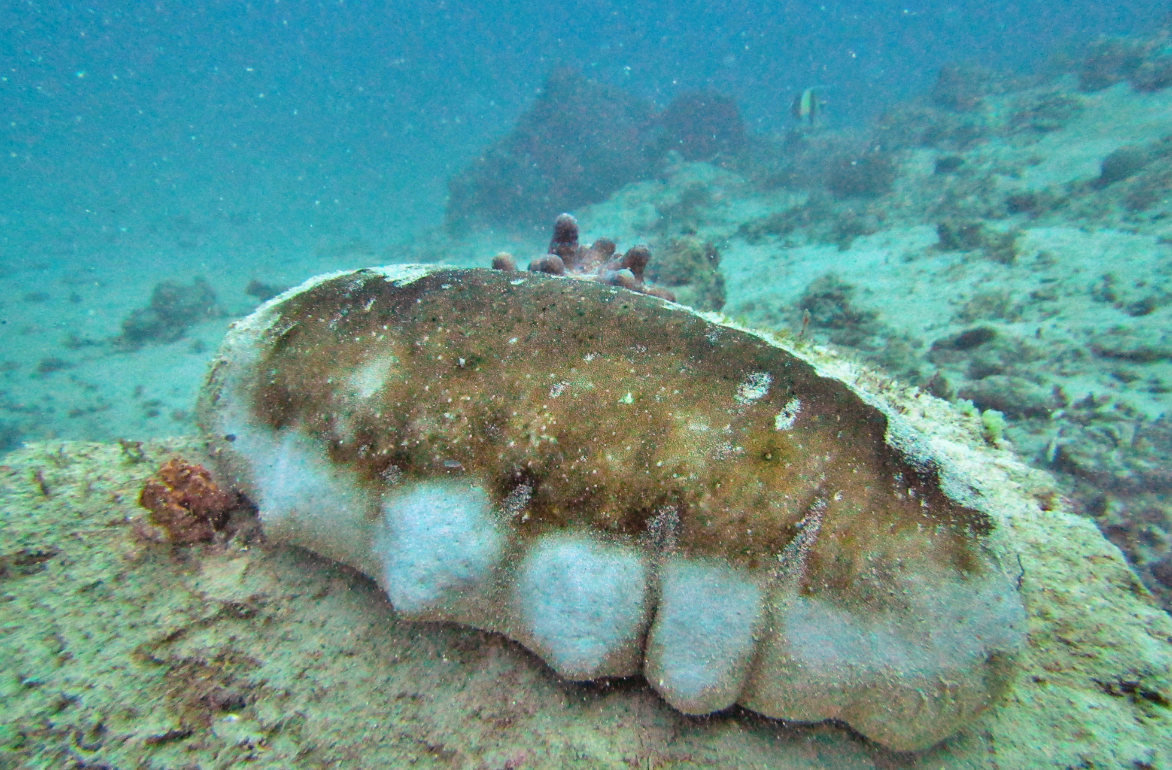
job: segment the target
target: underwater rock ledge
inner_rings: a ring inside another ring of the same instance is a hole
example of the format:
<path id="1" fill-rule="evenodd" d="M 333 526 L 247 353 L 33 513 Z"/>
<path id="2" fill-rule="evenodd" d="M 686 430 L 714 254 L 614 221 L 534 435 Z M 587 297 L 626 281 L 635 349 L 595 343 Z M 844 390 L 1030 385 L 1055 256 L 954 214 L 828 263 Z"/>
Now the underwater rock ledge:
<path id="1" fill-rule="evenodd" d="M 985 544 L 999 522 L 969 480 L 890 413 L 777 343 L 662 300 L 606 286 L 543 276 L 422 266 L 397 266 L 321 276 L 276 298 L 230 330 L 201 398 L 200 421 L 222 474 L 257 502 L 267 535 L 350 565 L 378 581 L 399 613 L 412 620 L 452 621 L 503 634 L 526 645 L 565 678 L 581 680 L 641 673 L 671 705 L 699 715 L 739 704 L 765 715 L 799 721 L 842 720 L 880 744 L 902 750 L 924 749 L 953 734 L 1005 691 L 1024 635 L 1024 609 L 1017 590 Z"/>

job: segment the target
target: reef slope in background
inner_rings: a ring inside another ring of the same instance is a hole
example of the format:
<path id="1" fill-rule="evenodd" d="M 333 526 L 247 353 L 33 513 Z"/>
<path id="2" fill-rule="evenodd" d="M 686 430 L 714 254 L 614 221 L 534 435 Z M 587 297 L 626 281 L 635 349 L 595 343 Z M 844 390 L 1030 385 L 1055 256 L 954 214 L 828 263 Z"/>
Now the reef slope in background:
<path id="1" fill-rule="evenodd" d="M 712 767 L 807 768 L 1162 767 L 1172 759 L 1172 623 L 1090 521 L 1059 510 L 1049 477 L 982 443 L 979 423 L 934 400 L 888 391 L 910 420 L 998 492 L 1012 558 L 1020 560 L 1030 629 L 1020 677 L 1002 703 L 982 715 L 955 738 L 918 756 L 890 753 L 834 725 L 792 725 L 737 710 L 699 719 L 672 711 L 638 678 L 600 686 L 565 683 L 516 643 L 462 627 L 398 620 L 374 582 L 296 549 L 232 544 L 179 548 L 136 542 L 127 523 L 145 477 L 174 453 L 200 461 L 199 446 L 187 439 L 135 447 L 76 443 L 34 444 L 11 454 L 0 468 L 0 579 L 4 616 L 0 645 L 0 767 L 123 766 L 154 767 L 392 767 Z M 837 376 L 859 380 L 860 374 L 827 359 Z"/>

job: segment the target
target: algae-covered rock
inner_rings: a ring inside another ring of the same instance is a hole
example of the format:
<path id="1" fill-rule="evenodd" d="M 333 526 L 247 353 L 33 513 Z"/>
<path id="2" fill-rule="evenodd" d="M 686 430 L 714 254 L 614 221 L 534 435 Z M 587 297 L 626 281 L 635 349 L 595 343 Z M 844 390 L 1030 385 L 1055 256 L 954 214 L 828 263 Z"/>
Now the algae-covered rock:
<path id="1" fill-rule="evenodd" d="M 706 713 L 739 703 L 768 716 L 804 721 L 838 719 L 892 749 L 924 749 L 953 734 L 1005 690 L 1024 631 L 1024 611 L 1017 589 L 985 546 L 1000 519 L 967 479 L 892 411 L 777 342 L 652 297 L 590 282 L 497 271 L 398 266 L 322 276 L 269 302 L 230 331 L 202 395 L 199 417 L 222 472 L 257 503 L 267 534 L 348 564 L 376 579 L 406 618 L 459 622 L 515 638 L 571 680 L 643 673 L 668 702 L 687 713 Z"/>
<path id="2" fill-rule="evenodd" d="M 720 254 L 715 245 L 692 236 L 684 236 L 667 243 L 665 247 L 657 252 L 657 259 L 649 264 L 648 276 L 657 283 L 670 287 L 679 303 L 703 311 L 719 311 L 725 304 L 725 279 L 719 268 Z"/>

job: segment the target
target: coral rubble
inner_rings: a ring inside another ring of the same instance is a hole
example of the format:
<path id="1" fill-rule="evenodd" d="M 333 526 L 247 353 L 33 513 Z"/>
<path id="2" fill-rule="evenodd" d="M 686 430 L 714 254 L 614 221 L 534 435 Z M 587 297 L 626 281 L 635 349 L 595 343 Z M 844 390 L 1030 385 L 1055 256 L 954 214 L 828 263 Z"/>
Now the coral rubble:
<path id="1" fill-rule="evenodd" d="M 720 253 L 713 243 L 701 240 L 693 236 L 685 236 L 670 240 L 658 253 L 657 259 L 649 265 L 647 274 L 656 283 L 672 287 L 679 303 L 704 311 L 718 311 L 723 307 L 726 299 L 724 277 L 719 269 Z"/>
<path id="2" fill-rule="evenodd" d="M 161 343 L 172 342 L 181 338 L 189 327 L 198 322 L 221 314 L 214 291 L 205 278 L 197 277 L 188 286 L 172 281 L 163 281 L 155 285 L 148 307 L 135 309 L 122 323 L 122 334 L 113 340 L 117 346 L 128 348 L 137 348 L 148 343 Z"/>

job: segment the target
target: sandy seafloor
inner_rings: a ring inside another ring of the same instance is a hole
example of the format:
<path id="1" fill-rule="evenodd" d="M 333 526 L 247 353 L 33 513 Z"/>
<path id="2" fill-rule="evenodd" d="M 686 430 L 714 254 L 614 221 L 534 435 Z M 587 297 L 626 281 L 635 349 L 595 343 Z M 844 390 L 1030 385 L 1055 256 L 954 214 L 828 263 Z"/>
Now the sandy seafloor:
<path id="1" fill-rule="evenodd" d="M 1167 197 L 1142 212 L 1124 211 L 1105 189 L 1093 187 L 1104 157 L 1124 145 L 1158 146 L 1172 124 L 1172 90 L 1138 94 L 1125 84 L 1088 94 L 1060 81 L 986 98 L 982 120 L 996 126 L 1060 93 L 1078 102 L 1043 132 L 990 131 L 985 141 L 961 148 L 902 151 L 894 190 L 856 212 L 868 223 L 857 235 L 828 242 L 809 228 L 749 238 L 745 228 L 805 204 L 804 193 L 764 187 L 740 171 L 684 162 L 577 213 L 586 241 L 607 235 L 624 247 L 658 237 L 665 215 L 685 218 L 696 237 L 719 243 L 729 314 L 754 326 L 797 332 L 800 300 L 814 281 L 833 272 L 865 321 L 843 349 L 908 380 L 946 374 L 957 397 L 1004 398 L 1009 441 L 1035 469 L 1029 471 L 993 446 L 972 451 L 1003 484 L 1012 550 L 1022 559 L 1031 630 L 1020 677 L 1006 700 L 952 741 L 922 756 L 893 755 L 838 728 L 785 725 L 741 711 L 698 720 L 673 713 L 640 681 L 586 687 L 560 682 L 533 656 L 509 641 L 465 629 L 399 622 L 375 586 L 360 576 L 302 552 L 241 543 L 181 549 L 135 543 L 126 525 L 144 477 L 175 452 L 197 459 L 193 435 L 192 407 L 208 361 L 230 320 L 256 306 L 244 290 L 250 279 L 288 286 L 326 270 L 419 260 L 483 266 L 501 249 L 525 258 L 543 251 L 548 234 L 433 234 L 407 245 L 346 229 L 273 244 L 251 237 L 249 219 L 196 214 L 163 221 L 150 232 L 113 233 L 97 244 L 48 243 L 10 258 L 0 276 L 5 319 L 0 367 L 0 422 L 14 451 L 2 460 L 0 562 L 0 767 L 440 767 L 1165 767 L 1172 764 L 1172 622 L 1095 527 L 1093 518 L 1127 549 L 1145 581 L 1159 591 L 1153 566 L 1169 552 L 1167 490 L 1147 482 L 1169 474 L 1164 429 L 1172 383 L 1172 204 Z M 989 218 L 970 208 L 994 232 L 1015 232 L 1014 259 L 1004 260 L 981 249 L 941 250 L 934 216 L 915 201 L 950 196 L 954 203 L 1017 191 L 1066 196 L 1069 206 Z M 225 314 L 189 327 L 181 339 L 128 351 L 109 344 L 128 314 L 147 303 L 154 283 L 207 277 Z M 976 419 L 930 406 L 928 424 L 981 446 Z M 980 356 L 932 345 L 976 326 L 990 326 L 997 338 Z M 942 155 L 963 155 L 966 172 L 944 178 L 933 169 Z M 974 369 L 999 367 L 993 393 L 982 393 Z M 140 462 L 114 441 L 151 440 Z M 813 328 L 809 336 L 834 341 L 836 328 Z"/>

